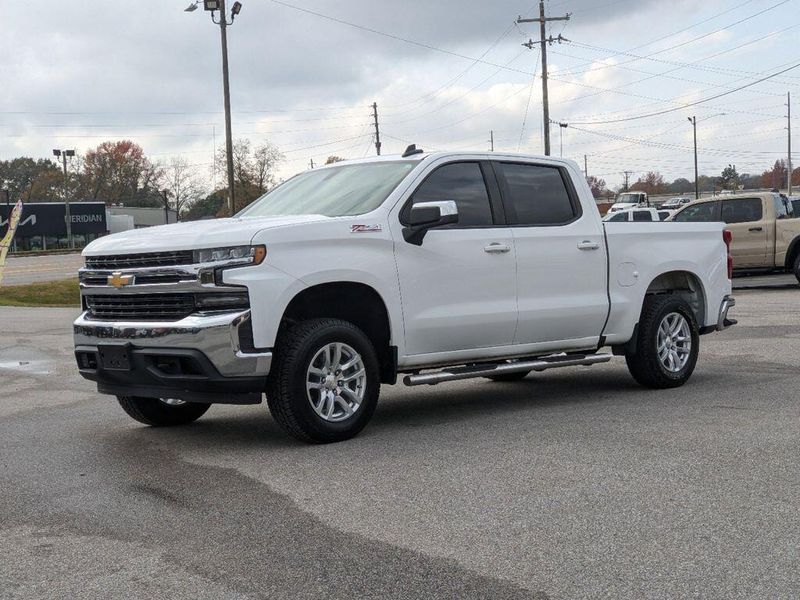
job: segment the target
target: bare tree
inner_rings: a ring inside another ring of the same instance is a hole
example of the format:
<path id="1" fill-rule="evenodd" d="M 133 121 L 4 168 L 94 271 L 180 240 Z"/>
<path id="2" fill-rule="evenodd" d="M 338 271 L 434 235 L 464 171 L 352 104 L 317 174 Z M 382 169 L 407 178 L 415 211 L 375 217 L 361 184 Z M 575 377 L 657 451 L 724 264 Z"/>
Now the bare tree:
<path id="1" fill-rule="evenodd" d="M 276 146 L 267 141 L 254 149 L 250 139 L 236 139 L 233 146 L 234 180 L 236 191 L 237 208 L 242 208 L 273 187 L 276 182 L 276 167 L 284 158 Z M 226 166 L 226 151 L 221 147 L 215 157 L 214 169 L 217 174 L 224 177 Z"/>
<path id="2" fill-rule="evenodd" d="M 163 174 L 161 180 L 162 186 L 167 192 L 168 199 L 171 206 L 176 212 L 179 219 L 188 207 L 204 195 L 203 186 L 196 177 L 195 173 L 185 159 L 181 157 L 172 157 L 163 168 Z"/>

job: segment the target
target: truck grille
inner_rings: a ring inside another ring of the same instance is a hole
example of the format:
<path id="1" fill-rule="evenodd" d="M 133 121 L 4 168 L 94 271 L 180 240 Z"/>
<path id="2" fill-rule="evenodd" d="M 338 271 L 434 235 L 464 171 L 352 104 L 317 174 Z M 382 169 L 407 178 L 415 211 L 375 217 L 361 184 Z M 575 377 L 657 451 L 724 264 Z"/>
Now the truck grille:
<path id="1" fill-rule="evenodd" d="M 122 255 L 96 256 L 86 257 L 86 269 L 106 270 L 129 269 L 147 267 L 163 267 L 189 265 L 193 263 L 193 250 L 177 251 L 150 253 Z"/>
<path id="2" fill-rule="evenodd" d="M 194 294 L 145 294 L 121 295 L 97 295 L 85 296 L 86 307 L 89 317 L 100 320 L 159 321 L 174 321 L 179 320 L 193 313 L 195 309 Z"/>

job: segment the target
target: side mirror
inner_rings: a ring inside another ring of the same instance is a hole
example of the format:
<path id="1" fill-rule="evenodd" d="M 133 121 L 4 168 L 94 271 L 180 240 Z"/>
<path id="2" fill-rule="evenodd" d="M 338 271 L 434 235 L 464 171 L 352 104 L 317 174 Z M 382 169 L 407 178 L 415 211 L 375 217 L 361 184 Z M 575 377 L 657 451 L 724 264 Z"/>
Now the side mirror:
<path id="1" fill-rule="evenodd" d="M 421 245 L 427 231 L 432 228 L 459 222 L 457 204 L 453 201 L 433 201 L 431 202 L 423 202 L 412 205 L 409 217 L 409 225 L 403 229 L 404 239 L 409 243 L 416 245 Z"/>

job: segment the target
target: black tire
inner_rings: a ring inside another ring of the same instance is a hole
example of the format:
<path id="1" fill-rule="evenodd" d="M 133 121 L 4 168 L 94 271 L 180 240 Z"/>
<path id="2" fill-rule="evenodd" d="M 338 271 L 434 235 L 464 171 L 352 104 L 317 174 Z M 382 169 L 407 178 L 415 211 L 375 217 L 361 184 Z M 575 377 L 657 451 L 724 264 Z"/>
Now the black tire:
<path id="1" fill-rule="evenodd" d="M 793 272 L 798 281 L 799 284 L 800 282 L 800 253 L 798 253 L 794 260 L 793 268 Z"/>
<path id="2" fill-rule="evenodd" d="M 524 371 L 522 372 L 510 373 L 495 375 L 487 376 L 486 379 L 497 382 L 514 382 L 519 381 L 523 379 L 530 374 L 530 371 Z"/>
<path id="3" fill-rule="evenodd" d="M 337 319 L 326 318 L 304 321 L 290 328 L 279 337 L 267 385 L 267 403 L 272 416 L 287 433 L 299 440 L 311 443 L 327 443 L 343 441 L 352 438 L 364 428 L 374 413 L 380 392 L 379 367 L 375 350 L 369 338 L 357 327 L 351 323 Z M 359 406 L 351 416 L 337 422 L 327 421 L 313 409 L 306 386 L 309 368 L 315 356 L 325 345 L 339 342 L 347 344 L 359 354 L 363 362 L 365 375 L 364 393 Z"/>
<path id="4" fill-rule="evenodd" d="M 638 383 L 646 387 L 657 389 L 673 388 L 681 386 L 689 379 L 695 367 L 699 352 L 699 332 L 692 309 L 686 301 L 674 295 L 654 295 L 646 297 L 639 321 L 635 352 L 626 352 L 626 363 L 631 374 Z M 678 371 L 672 373 L 660 360 L 658 350 L 658 331 L 663 319 L 672 313 L 677 313 L 683 316 L 689 327 L 691 346 L 686 364 Z"/>
<path id="5" fill-rule="evenodd" d="M 130 417 L 144 424 L 158 427 L 184 425 L 199 419 L 210 408 L 210 404 L 192 403 L 187 403 L 176 405 L 170 405 L 157 398 L 152 398 L 129 396 L 117 396 L 118 403 Z"/>

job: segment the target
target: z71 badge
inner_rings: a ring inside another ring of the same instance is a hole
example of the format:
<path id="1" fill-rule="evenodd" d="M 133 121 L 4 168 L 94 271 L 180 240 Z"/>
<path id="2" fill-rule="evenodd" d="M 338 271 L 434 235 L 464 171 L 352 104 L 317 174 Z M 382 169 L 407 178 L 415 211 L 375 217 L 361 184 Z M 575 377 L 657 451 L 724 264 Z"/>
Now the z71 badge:
<path id="1" fill-rule="evenodd" d="M 375 224 L 369 225 L 359 224 L 357 225 L 351 225 L 351 233 L 361 233 L 382 232 L 382 224 Z"/>

